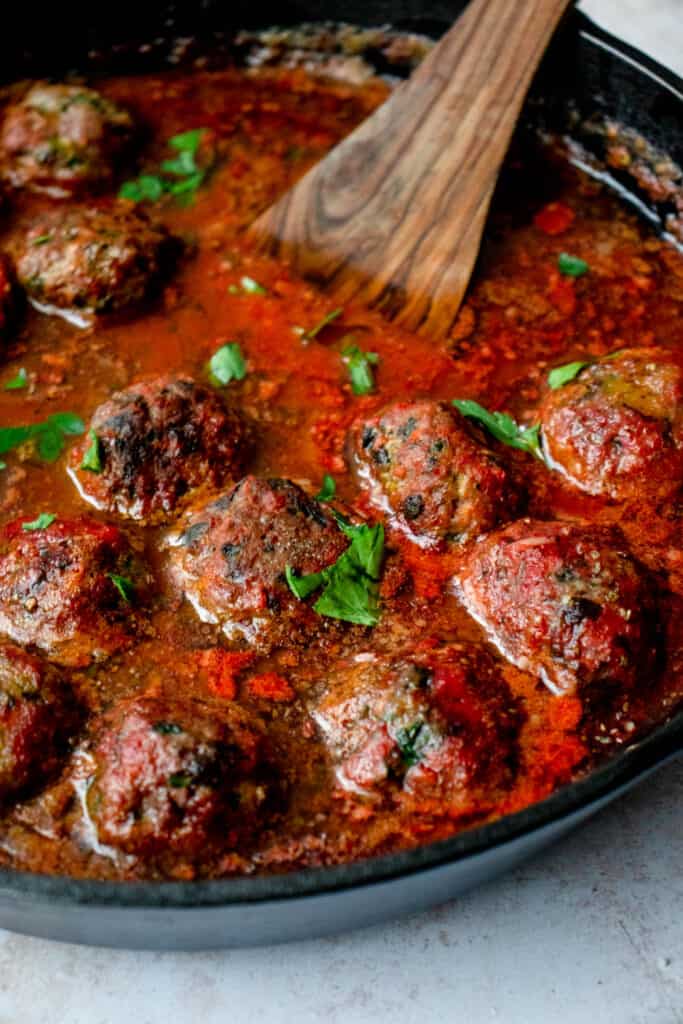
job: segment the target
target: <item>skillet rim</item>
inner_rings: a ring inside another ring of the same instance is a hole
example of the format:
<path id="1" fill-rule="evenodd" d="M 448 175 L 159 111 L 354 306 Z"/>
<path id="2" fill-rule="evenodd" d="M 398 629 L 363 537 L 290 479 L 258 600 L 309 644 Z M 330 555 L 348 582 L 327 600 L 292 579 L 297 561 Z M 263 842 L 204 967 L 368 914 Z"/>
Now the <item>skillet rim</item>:
<path id="1" fill-rule="evenodd" d="M 609 800 L 676 756 L 683 754 L 683 709 L 670 720 L 596 770 L 522 810 L 454 836 L 419 847 L 349 863 L 262 876 L 190 881 L 115 881 L 40 874 L 0 868 L 0 901 L 7 896 L 22 902 L 47 903 L 55 908 L 180 909 L 214 908 L 294 900 L 397 880 L 479 855 L 558 823 L 567 817 Z M 577 24 L 576 34 L 603 52 L 608 52 L 667 90 L 683 105 L 683 78 L 597 25 L 581 11 L 572 12 Z"/>

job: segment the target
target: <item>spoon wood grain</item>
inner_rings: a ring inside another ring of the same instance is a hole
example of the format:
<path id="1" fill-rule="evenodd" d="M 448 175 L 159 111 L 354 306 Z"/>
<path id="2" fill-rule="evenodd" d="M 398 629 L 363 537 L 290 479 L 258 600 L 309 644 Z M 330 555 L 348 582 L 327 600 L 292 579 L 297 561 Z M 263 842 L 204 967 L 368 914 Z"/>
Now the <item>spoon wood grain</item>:
<path id="1" fill-rule="evenodd" d="M 557 24 L 570 0 L 474 0 L 413 74 L 392 96 L 254 223 L 249 233 L 270 253 L 290 262 L 297 272 L 322 284 L 339 305 L 354 299 L 378 308 L 401 326 L 432 337 L 444 337 L 452 327 L 476 261 L 491 196 L 530 82 Z"/>

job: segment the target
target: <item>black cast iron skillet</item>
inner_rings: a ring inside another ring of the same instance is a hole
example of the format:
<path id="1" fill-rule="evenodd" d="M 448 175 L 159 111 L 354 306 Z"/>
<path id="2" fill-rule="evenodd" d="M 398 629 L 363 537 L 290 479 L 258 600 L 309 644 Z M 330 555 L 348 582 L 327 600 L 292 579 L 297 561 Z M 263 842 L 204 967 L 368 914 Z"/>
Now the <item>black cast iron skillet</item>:
<path id="1" fill-rule="evenodd" d="M 277 876 L 183 883 L 123 883 L 73 879 L 0 871 L 0 926 L 27 934 L 90 944 L 134 948 L 194 950 L 306 938 L 373 923 L 441 902 L 514 866 L 569 831 L 683 750 L 683 711 L 672 720 L 592 774 L 519 813 L 429 846 L 356 863 Z M 70 69 L 132 71 L 158 65 L 178 50 L 171 41 L 182 35 L 198 40 L 185 48 L 190 55 L 204 48 L 231 51 L 234 29 L 339 18 L 338 4 L 327 2 L 224 4 L 210 0 L 135 4 L 124 1 L 83 16 L 80 4 L 49 5 L 44 12 L 26 4 L 26 15 L 16 10 L 12 26 L 6 20 L 0 42 L 0 66 L 4 77 L 59 75 Z M 573 11 L 558 35 L 538 76 L 519 129 L 569 129 L 600 155 L 601 135 L 594 129 L 610 117 L 642 135 L 655 148 L 683 166 L 683 81 Z M 344 5 L 344 20 L 361 26 L 386 24 L 437 35 L 450 24 L 463 3 L 378 0 L 354 0 Z M 670 210 L 639 193 L 627 176 L 612 183 L 661 230 Z M 129 45 L 132 37 L 150 43 L 142 52 Z"/>

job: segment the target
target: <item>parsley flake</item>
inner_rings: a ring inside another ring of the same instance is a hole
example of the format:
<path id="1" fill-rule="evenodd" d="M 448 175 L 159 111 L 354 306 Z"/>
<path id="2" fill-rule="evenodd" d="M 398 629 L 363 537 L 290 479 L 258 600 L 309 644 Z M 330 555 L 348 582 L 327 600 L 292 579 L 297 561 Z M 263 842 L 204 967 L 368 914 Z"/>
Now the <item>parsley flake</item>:
<path id="1" fill-rule="evenodd" d="M 126 604 L 130 604 L 135 594 L 135 588 L 133 583 L 129 578 L 112 573 L 107 573 L 108 577 L 112 582 L 121 597 Z"/>
<path id="2" fill-rule="evenodd" d="M 216 383 L 225 386 L 233 380 L 242 380 L 246 377 L 247 371 L 246 365 L 240 345 L 236 342 L 229 342 L 222 346 L 214 353 L 209 362 L 209 373 Z"/>
<path id="3" fill-rule="evenodd" d="M 24 522 L 22 525 L 22 531 L 31 532 L 45 529 L 51 525 L 57 518 L 56 514 L 46 513 L 40 513 L 35 520 L 28 522 Z"/>
<path id="4" fill-rule="evenodd" d="M 335 497 L 336 491 L 336 483 L 333 477 L 329 474 L 325 474 L 323 480 L 321 488 L 319 492 L 315 497 L 318 502 L 329 502 Z"/>
<path id="5" fill-rule="evenodd" d="M 175 135 L 168 140 L 168 146 L 175 150 L 178 155 L 162 162 L 160 166 L 161 174 L 141 174 L 136 178 L 123 183 L 118 193 L 119 197 L 136 203 L 144 201 L 157 202 L 166 194 L 182 197 L 185 202 L 191 202 L 206 176 L 208 168 L 198 166 L 196 160 L 197 153 L 206 130 L 201 128 L 191 130 Z"/>
<path id="6" fill-rule="evenodd" d="M 563 275 L 574 278 L 577 278 L 585 274 L 589 269 L 588 263 L 580 258 L 564 252 L 558 256 L 557 264 L 560 271 Z"/>
<path id="7" fill-rule="evenodd" d="M 7 391 L 25 389 L 28 385 L 28 377 L 26 369 L 22 367 L 13 378 L 8 381 L 3 385 L 3 389 Z"/>
<path id="8" fill-rule="evenodd" d="M 371 393 L 375 387 L 374 373 L 372 367 L 377 365 L 379 361 L 379 354 L 372 352 L 366 352 L 355 345 L 349 345 L 343 349 L 342 357 L 348 368 L 353 393 L 357 395 L 365 395 Z"/>
<path id="9" fill-rule="evenodd" d="M 343 308 L 337 308 L 324 316 L 319 322 L 315 324 L 312 328 L 305 330 L 301 336 L 303 342 L 308 342 L 313 340 L 330 324 L 340 317 L 343 313 Z"/>
<path id="10" fill-rule="evenodd" d="M 244 292 L 254 295 L 267 295 L 267 289 L 251 277 L 245 275 L 240 278 L 240 284 Z"/>
<path id="11" fill-rule="evenodd" d="M 313 607 L 318 614 L 365 626 L 375 626 L 379 620 L 379 580 L 384 551 L 384 530 L 382 524 L 354 526 L 339 515 L 334 515 L 340 527 L 351 542 L 349 546 L 334 563 L 321 571 L 303 576 L 297 576 L 291 566 L 286 567 L 285 574 L 288 585 L 296 597 L 303 600 L 319 588 L 324 587 L 322 593 Z"/>
<path id="12" fill-rule="evenodd" d="M 575 379 L 584 368 L 591 364 L 586 361 L 575 361 L 555 368 L 550 371 L 547 378 L 550 388 L 554 390 L 559 388 Z"/>
<path id="13" fill-rule="evenodd" d="M 521 426 L 507 413 L 489 411 L 475 401 L 467 399 L 455 399 L 451 402 L 463 415 L 479 422 L 489 431 L 494 438 L 511 447 L 528 452 L 540 460 L 545 461 L 542 452 L 540 442 L 540 423 L 526 428 Z"/>
<path id="14" fill-rule="evenodd" d="M 23 426 L 0 428 L 0 455 L 29 442 L 33 443 L 39 457 L 48 462 L 55 461 L 63 451 L 66 437 L 80 435 L 86 430 L 83 422 L 75 413 L 54 413 L 45 422 Z"/>
<path id="15" fill-rule="evenodd" d="M 93 429 L 88 430 L 88 436 L 91 442 L 84 454 L 82 459 L 80 468 L 97 474 L 101 473 L 103 469 L 102 448 L 102 442 Z"/>

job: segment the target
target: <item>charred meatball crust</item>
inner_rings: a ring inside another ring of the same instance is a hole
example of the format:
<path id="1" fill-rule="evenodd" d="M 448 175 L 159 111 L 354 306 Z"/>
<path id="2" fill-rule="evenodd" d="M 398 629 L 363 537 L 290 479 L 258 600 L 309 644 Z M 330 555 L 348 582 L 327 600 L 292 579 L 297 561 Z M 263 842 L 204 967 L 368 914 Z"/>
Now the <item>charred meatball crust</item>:
<path id="1" fill-rule="evenodd" d="M 23 530 L 24 520 L 18 520 L 6 526 L 0 534 L 0 632 L 15 642 L 36 647 L 50 660 L 66 666 L 84 666 L 103 659 L 129 643 L 133 607 L 122 595 L 114 580 L 119 577 L 143 587 L 146 578 L 125 537 L 116 527 L 85 518 L 57 520 L 45 529 Z"/>
<path id="2" fill-rule="evenodd" d="M 163 377 L 137 383 L 115 394 L 95 411 L 88 431 L 82 442 L 73 448 L 70 459 L 70 473 L 83 497 L 96 507 L 129 519 L 148 522 L 168 521 L 199 490 L 215 490 L 237 476 L 244 459 L 246 444 L 245 432 L 240 417 L 226 407 L 217 393 L 187 378 Z M 89 470 L 86 453 L 94 449 L 96 457 Z"/>
<path id="3" fill-rule="evenodd" d="M 391 404 L 370 419 L 359 421 L 351 430 L 349 441 L 351 460 L 359 481 L 368 491 L 371 503 L 389 514 L 395 525 L 424 546 L 453 541 L 462 542 L 490 529 L 514 513 L 514 496 L 504 468 L 457 410 L 442 403 L 424 400 Z"/>
<path id="4" fill-rule="evenodd" d="M 397 788 L 419 799 L 436 799 L 453 811 L 463 812 L 480 801 L 483 788 L 490 794 L 509 788 L 514 779 L 518 758 L 517 741 L 522 715 L 489 652 L 472 644 L 454 644 L 417 657 L 391 658 L 376 656 L 340 671 L 312 713 L 332 755 L 338 781 L 345 788 L 362 795 L 387 795 Z"/>
<path id="5" fill-rule="evenodd" d="M 655 497 L 663 497 L 679 488 L 683 479 L 683 372 L 671 353 L 661 349 L 634 348 L 626 349 L 586 366 L 573 381 L 547 394 L 541 408 L 542 437 L 545 453 L 551 465 L 562 472 L 571 483 L 585 492 L 618 500 L 636 499 L 647 493 Z"/>
<path id="6" fill-rule="evenodd" d="M 300 641 L 321 625 L 321 617 L 292 594 L 286 582 L 285 571 L 288 564 L 299 576 L 317 572 L 334 563 L 349 544 L 329 513 L 295 484 L 283 479 L 264 479 L 247 476 L 230 491 L 191 515 L 183 530 L 171 538 L 170 569 L 172 577 L 203 620 L 220 624 L 228 637 L 242 637 L 261 647 Z"/>
<path id="7" fill-rule="evenodd" d="M 59 84 L 37 83 L 31 87 L 21 100 L 7 107 L 0 133 L 0 164 L 4 178 L 11 186 L 47 192 L 60 198 L 90 189 L 100 189 L 111 184 L 117 166 L 130 149 L 134 136 L 134 124 L 129 113 L 97 92 L 84 87 Z"/>
<path id="8" fill-rule="evenodd" d="M 88 791 L 87 804 L 101 842 L 143 857 L 169 851 L 178 854 L 200 853 L 212 836 L 220 837 L 221 846 L 232 846 L 254 831 L 266 803 L 269 770 L 266 764 L 265 736 L 261 723 L 234 705 L 216 704 L 193 699 L 181 700 L 143 696 L 118 703 L 93 726 L 95 736 L 92 751 L 95 767 L 94 780 Z"/>
<path id="9" fill-rule="evenodd" d="M 484 627 L 504 655 L 516 666 L 541 677 L 553 692 L 560 693 L 583 689 L 632 688 L 646 669 L 649 677 L 657 660 L 657 619 L 651 580 L 628 553 L 622 535 L 612 528 L 559 522 L 542 522 L 524 519 L 482 538 L 468 555 L 458 581 L 468 610 Z"/>
<path id="10" fill-rule="evenodd" d="M 67 739 L 78 723 L 76 703 L 70 691 L 56 669 L 18 647 L 8 644 L 0 644 L 0 800 L 23 792 L 48 778 L 59 765 L 66 748 Z"/>
<path id="11" fill-rule="evenodd" d="M 118 311 L 139 304 L 153 292 L 166 272 L 172 259 L 176 244 L 163 226 L 151 222 L 142 212 L 123 203 L 112 203 L 107 205 L 61 208 L 41 214 L 31 225 L 17 249 L 16 265 L 18 278 L 29 296 L 36 304 L 93 314 Z"/>

